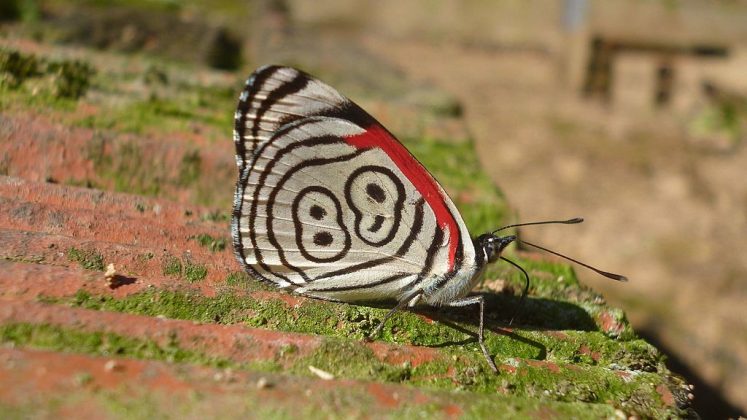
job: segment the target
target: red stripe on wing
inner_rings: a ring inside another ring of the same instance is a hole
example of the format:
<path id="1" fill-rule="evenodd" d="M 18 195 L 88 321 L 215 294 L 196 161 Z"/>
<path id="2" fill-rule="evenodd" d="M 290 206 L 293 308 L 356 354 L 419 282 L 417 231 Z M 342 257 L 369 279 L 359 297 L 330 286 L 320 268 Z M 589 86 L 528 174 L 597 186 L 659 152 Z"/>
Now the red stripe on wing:
<path id="1" fill-rule="evenodd" d="M 449 270 L 453 268 L 460 233 L 457 224 L 445 203 L 445 198 L 439 186 L 435 180 L 425 169 L 409 152 L 405 147 L 380 125 L 372 125 L 362 134 L 347 137 L 345 142 L 359 149 L 375 147 L 382 149 L 392 160 L 403 174 L 407 177 L 424 198 L 434 212 L 438 224 L 442 229 L 448 227 L 449 233 Z"/>

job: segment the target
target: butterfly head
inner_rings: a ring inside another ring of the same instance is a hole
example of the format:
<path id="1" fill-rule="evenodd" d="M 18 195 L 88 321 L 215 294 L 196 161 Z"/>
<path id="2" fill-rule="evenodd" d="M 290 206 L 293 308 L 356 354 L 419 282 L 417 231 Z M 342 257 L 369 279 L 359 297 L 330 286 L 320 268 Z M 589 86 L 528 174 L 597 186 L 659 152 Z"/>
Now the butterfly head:
<path id="1" fill-rule="evenodd" d="M 512 235 L 508 236 L 498 236 L 490 233 L 479 236 L 475 241 L 477 246 L 483 250 L 487 262 L 490 263 L 495 262 L 500 256 L 503 250 L 511 243 L 516 240 L 516 236 Z"/>

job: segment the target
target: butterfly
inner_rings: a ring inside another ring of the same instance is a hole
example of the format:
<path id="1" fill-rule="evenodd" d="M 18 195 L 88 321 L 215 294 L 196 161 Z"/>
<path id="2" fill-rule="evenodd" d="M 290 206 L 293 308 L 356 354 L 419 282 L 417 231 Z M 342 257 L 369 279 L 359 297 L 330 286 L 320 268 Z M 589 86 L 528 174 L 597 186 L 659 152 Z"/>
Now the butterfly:
<path id="1" fill-rule="evenodd" d="M 495 231 L 472 238 L 457 208 L 442 187 L 415 157 L 382 125 L 357 105 L 326 84 L 297 69 L 272 65 L 259 68 L 249 77 L 239 98 L 233 136 L 239 173 L 235 192 L 231 226 L 234 251 L 242 267 L 256 278 L 301 295 L 328 300 L 352 303 L 390 299 L 397 302 L 372 335 L 376 335 L 394 312 L 408 306 L 420 305 L 456 307 L 478 305 L 480 312 L 478 343 L 491 368 L 498 371 L 484 344 L 484 300 L 482 296 L 468 296 L 488 264 L 502 259 L 521 269 L 528 281 L 526 272 L 500 254 L 517 236 L 497 236 Z M 504 227 L 546 223 L 578 223 L 580 218 L 563 221 L 537 222 Z"/>

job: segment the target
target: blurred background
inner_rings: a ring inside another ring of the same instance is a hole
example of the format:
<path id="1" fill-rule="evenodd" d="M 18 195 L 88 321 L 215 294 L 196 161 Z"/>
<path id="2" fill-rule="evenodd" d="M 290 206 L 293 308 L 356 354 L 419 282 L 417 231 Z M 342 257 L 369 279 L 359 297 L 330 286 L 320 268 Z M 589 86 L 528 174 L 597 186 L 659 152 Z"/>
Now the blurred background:
<path id="1" fill-rule="evenodd" d="M 406 2 L 387 0 L 256 0 L 252 1 L 164 0 L 1 0 L 2 45 L 34 54 L 62 47 L 75 57 L 77 47 L 164 57 L 168 61 L 199 63 L 216 70 L 231 96 L 255 67 L 269 63 L 292 64 L 325 80 L 364 107 L 398 136 L 474 141 L 484 169 L 509 200 L 512 223 L 583 216 L 587 223 L 574 227 L 553 226 L 524 228 L 523 237 L 607 270 L 626 274 L 632 281 L 620 285 L 579 269 L 581 278 L 627 312 L 636 330 L 670 356 L 669 366 L 695 384 L 695 409 L 707 417 L 726 417 L 747 411 L 747 160 L 747 1 L 739 0 L 413 0 Z M 227 120 L 224 144 L 215 147 L 231 162 L 230 121 L 233 109 L 211 109 Z M 144 84 L 158 85 L 166 77 L 157 65 L 142 66 Z M 98 58 L 97 67 L 139 65 L 105 56 Z M 209 184 L 197 199 L 213 202 Z M 0 158 L 0 171 L 9 173 L 7 158 Z M 232 177 L 234 167 L 215 169 Z"/>

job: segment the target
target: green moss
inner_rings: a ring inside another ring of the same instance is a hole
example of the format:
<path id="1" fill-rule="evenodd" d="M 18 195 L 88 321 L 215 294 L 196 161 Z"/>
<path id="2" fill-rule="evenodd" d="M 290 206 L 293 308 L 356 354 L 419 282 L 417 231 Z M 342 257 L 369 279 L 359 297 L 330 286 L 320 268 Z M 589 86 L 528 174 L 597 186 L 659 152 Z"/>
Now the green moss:
<path id="1" fill-rule="evenodd" d="M 189 238 L 196 240 L 200 245 L 209 249 L 210 251 L 215 252 L 223 251 L 226 246 L 226 242 L 227 242 L 225 238 L 215 238 L 208 234 L 200 234 Z"/>
<path id="2" fill-rule="evenodd" d="M 256 283 L 256 281 L 248 276 L 245 272 L 241 271 L 232 272 L 227 275 L 225 279 L 226 284 L 230 286 L 249 286 L 252 282 Z"/>
<path id="3" fill-rule="evenodd" d="M 258 300 L 228 292 L 211 298 L 194 294 L 171 291 L 147 291 L 120 299 L 108 297 L 95 297 L 80 291 L 71 304 L 91 309 L 136 313 L 153 316 L 164 315 L 170 318 L 187 319 L 203 322 L 240 323 L 286 331 L 320 334 L 334 337 L 359 339 L 368 336 L 388 311 L 387 309 L 312 301 L 306 301 L 291 310 L 280 300 Z M 581 345 L 586 345 L 589 352 L 598 352 L 599 363 L 614 363 L 624 360 L 623 354 L 635 353 L 629 358 L 651 366 L 660 362 L 643 341 L 618 342 L 598 332 L 564 331 L 563 339 L 540 332 L 516 330 L 509 334 L 486 333 L 486 345 L 498 357 L 519 357 L 531 359 L 550 359 L 558 363 L 578 363 Z M 476 314 L 445 311 L 436 318 L 443 321 L 425 322 L 419 315 L 408 312 L 397 313 L 390 320 L 379 339 L 416 345 L 441 347 L 458 344 L 467 353 L 480 354 L 474 337 Z"/>
<path id="4" fill-rule="evenodd" d="M 120 7 L 124 6 L 128 6 L 134 9 L 153 11 L 167 11 L 176 12 L 180 10 L 181 2 L 156 0 L 81 0 L 75 3 L 78 3 L 89 6 L 108 7 L 116 6 Z"/>
<path id="5" fill-rule="evenodd" d="M 77 101 L 67 98 L 62 98 L 54 96 L 49 89 L 40 87 L 37 91 L 35 87 L 28 87 L 24 85 L 16 89 L 12 89 L 0 83 L 0 110 L 6 110 L 15 109 L 28 110 L 30 109 L 36 112 L 47 112 L 51 113 L 58 112 L 73 112 L 77 107 Z"/>
<path id="6" fill-rule="evenodd" d="M 475 235 L 496 229 L 501 225 L 507 214 L 508 209 L 504 197 L 483 171 L 475 153 L 473 142 L 466 141 L 460 142 L 440 141 L 429 139 L 420 140 L 406 139 L 405 145 L 429 171 L 433 174 L 449 193 L 457 206 L 469 229 Z"/>
<path id="7" fill-rule="evenodd" d="M 47 414 L 52 411 L 49 406 L 56 405 L 51 401 L 46 401 L 43 408 L 41 411 L 38 403 L 27 403 L 17 404 L 19 403 L 12 404 L 4 402 L 0 402 L 0 413 L 3 413 L 4 418 L 15 420 L 34 418 L 41 418 L 40 412 Z"/>
<path id="8" fill-rule="evenodd" d="M 361 379 L 369 379 L 374 378 L 388 382 L 406 382 L 411 378 L 412 368 L 406 363 L 398 366 L 379 362 L 372 350 L 359 341 L 354 341 L 338 339 L 326 339 L 310 355 L 296 360 L 290 371 L 304 375 L 310 375 L 309 366 L 313 366 L 333 374 L 338 377 Z"/>
<path id="9" fill-rule="evenodd" d="M 136 257 L 137 261 L 144 262 L 146 262 L 154 258 L 155 256 L 155 254 L 151 252 L 145 252 L 147 253 L 139 254 Z"/>
<path id="10" fill-rule="evenodd" d="M 149 142 L 141 144 L 131 140 L 125 140 L 114 143 L 104 135 L 98 135 L 90 140 L 85 150 L 87 157 L 93 164 L 97 176 L 101 181 L 96 182 L 115 190 L 129 193 L 167 198 L 175 198 L 176 192 L 190 188 L 193 201 L 198 204 L 220 205 L 224 201 L 227 209 L 230 205 L 230 197 L 226 195 L 224 190 L 214 188 L 214 183 L 201 182 L 201 158 L 199 152 L 190 152 L 183 155 L 177 174 L 162 163 L 169 151 Z M 230 179 L 227 168 L 219 173 L 211 173 L 212 176 L 228 181 Z"/>
<path id="11" fill-rule="evenodd" d="M 118 191 L 150 196 L 158 196 L 164 198 L 174 198 L 176 191 L 191 189 L 191 195 L 196 203 L 218 205 L 223 201 L 228 201 L 229 197 L 223 191 L 214 188 L 214 183 L 201 182 L 202 170 L 202 159 L 199 151 L 188 152 L 183 155 L 177 171 L 163 165 L 163 161 L 168 159 L 168 150 L 152 142 L 140 142 L 130 139 L 121 139 L 113 141 L 105 134 L 98 133 L 87 143 L 84 152 L 93 165 L 98 183 Z M 210 173 L 215 177 L 226 180 L 230 179 L 227 169 L 217 173 Z"/>
<path id="12" fill-rule="evenodd" d="M 0 49 L 0 85 L 12 88 L 18 88 L 28 80 L 36 78 L 47 77 L 50 82 L 52 95 L 61 98 L 77 99 L 85 94 L 90 85 L 92 77 L 95 73 L 95 69 L 88 63 L 77 60 L 47 60 L 38 58 L 32 54 L 24 54 L 14 50 Z M 38 86 L 47 88 L 43 83 Z"/>
<path id="13" fill-rule="evenodd" d="M 105 270 L 103 256 L 95 250 L 85 250 L 72 247 L 67 252 L 68 259 L 70 261 L 79 263 L 84 269 L 100 271 Z"/>
<path id="14" fill-rule="evenodd" d="M 423 363 L 413 368 L 409 364 L 393 365 L 380 362 L 370 349 L 360 342 L 340 339 L 327 339 L 312 354 L 296 361 L 291 370 L 296 373 L 309 375 L 308 366 L 314 366 L 340 377 L 393 382 L 405 382 L 425 388 L 450 390 L 455 388 L 493 395 L 497 389 L 511 396 L 543 401 L 601 403 L 622 404 L 631 394 L 638 393 L 639 404 L 645 408 L 638 412 L 644 416 L 664 413 L 659 404 L 655 386 L 661 380 L 658 375 L 636 373 L 631 379 L 625 380 L 613 372 L 596 369 L 555 367 L 551 369 L 542 365 L 534 366 L 520 359 L 510 358 L 504 361 L 516 367 L 514 373 L 504 367 L 502 375 L 494 375 L 487 367 L 479 354 L 468 352 L 452 351 L 453 357 Z"/>
<path id="15" fill-rule="evenodd" d="M 63 409 L 71 410 L 81 401 L 91 398 L 94 402 L 93 407 L 105 410 L 103 417 L 144 419 L 182 417 L 204 417 L 206 413 L 218 418 L 258 418 L 281 419 L 312 418 L 367 418 L 374 412 L 380 417 L 395 419 L 431 418 L 435 419 L 453 417 L 457 413 L 466 418 L 495 418 L 498 412 L 500 418 L 534 418 L 541 417 L 591 419 L 615 417 L 615 406 L 604 404 L 566 403 L 499 395 L 481 395 L 439 392 L 418 393 L 405 391 L 396 405 L 384 404 L 365 387 L 353 386 L 322 386 L 309 388 L 309 395 L 294 404 L 284 399 L 268 398 L 266 391 L 247 388 L 240 393 L 227 392 L 210 394 L 208 399 L 202 393 L 166 393 L 151 388 L 133 389 L 125 393 L 115 390 L 100 389 L 93 391 L 82 390 L 72 394 L 66 393 L 59 397 L 15 405 L 0 404 L 0 411 L 10 418 L 29 418 L 44 417 Z"/>
<path id="16" fill-rule="evenodd" d="M 8 261 L 17 262 L 27 263 L 40 264 L 44 263 L 46 259 L 44 255 L 27 255 L 23 256 L 4 256 L 3 259 Z"/>
<path id="17" fill-rule="evenodd" d="M 169 317 L 214 322 L 245 322 L 250 325 L 280 330 L 358 339 L 368 336 L 382 320 L 389 309 L 354 305 L 337 304 L 308 299 L 290 310 L 282 300 L 270 299 L 257 299 L 228 292 L 212 298 L 175 292 L 151 291 L 117 300 L 107 299 L 100 309 L 140 313 L 151 315 L 165 314 Z M 599 331 L 591 313 L 605 306 L 590 304 L 579 305 L 566 301 L 531 296 L 526 302 L 517 320 L 518 326 L 555 330 L 565 330 L 563 339 L 532 331 L 516 330 L 511 334 L 486 333 L 486 342 L 492 354 L 541 359 L 550 358 L 561 363 L 579 363 L 579 347 L 585 343 L 589 352 L 599 352 L 602 362 L 622 359 L 617 352 L 626 341 L 612 340 Z M 378 339 L 423 346 L 442 346 L 451 343 L 463 343 L 469 351 L 480 353 L 473 336 L 478 320 L 475 307 L 461 310 L 449 309 L 440 311 L 420 309 L 439 321 L 427 323 L 418 315 L 410 312 L 398 312 L 390 319 Z M 500 326 L 513 314 L 518 296 L 487 294 L 486 324 Z M 254 290 L 265 290 L 269 288 L 239 272 L 228 274 L 226 284 Z M 182 260 L 172 257 L 166 261 L 164 272 L 170 275 L 182 276 Z M 88 297 L 86 306 L 97 299 Z M 570 284 L 576 282 L 574 278 L 566 281 Z"/>
<path id="18" fill-rule="evenodd" d="M 235 323 L 241 323 L 251 317 L 252 301 L 240 298 L 232 294 L 222 294 L 214 298 L 206 298 L 196 294 L 182 293 L 175 291 L 159 291 L 149 290 L 117 300 L 107 296 L 93 296 L 84 291 L 80 291 L 68 302 L 72 305 L 89 309 L 132 313 L 153 316 L 161 315 L 168 318 L 192 320 L 200 322 Z"/>
<path id="19" fill-rule="evenodd" d="M 563 418 L 586 419 L 615 418 L 615 407 L 607 404 L 563 403 L 537 399 L 521 399 L 498 396 L 493 397 L 494 401 L 486 400 L 479 400 L 469 407 L 464 416 L 468 418 L 496 418 L 496 413 L 500 413 L 500 417 L 507 418 L 524 418 L 528 419 L 537 418 Z M 501 404 L 496 411 L 496 403 Z"/>
<path id="20" fill-rule="evenodd" d="M 229 137 L 233 114 L 225 111 L 234 108 L 238 84 L 221 83 L 208 85 L 194 81 L 193 68 L 184 69 L 184 63 L 172 63 L 162 57 L 148 57 L 130 54 L 115 58 L 115 62 L 121 58 L 128 63 L 134 60 L 145 65 L 104 65 L 104 71 L 99 75 L 89 63 L 78 60 L 54 60 L 3 49 L 10 54 L 0 54 L 0 64 L 0 79 L 6 79 L 0 85 L 17 87 L 32 79 L 34 83 L 13 101 L 3 97 L 0 105 L 35 110 L 35 101 L 47 105 L 59 98 L 79 99 L 92 87 L 96 92 L 94 113 L 73 113 L 68 116 L 67 122 L 79 126 L 141 134 L 167 133 L 177 131 L 199 131 L 204 137 L 225 139 Z M 231 43 L 230 30 L 226 29 L 211 45 L 216 46 L 212 59 L 216 65 L 233 65 L 220 55 Z M 58 5 L 52 8 L 71 9 L 71 14 L 81 13 L 79 4 L 71 5 Z M 54 28 L 50 29 L 45 25 L 38 25 L 38 29 L 46 36 L 54 36 Z M 133 81 L 146 81 L 145 91 L 131 89 Z M 233 64 L 241 57 L 233 52 Z M 57 28 L 57 32 L 71 32 L 67 29 Z M 19 3 L 37 3 L 32 0 L 22 1 Z M 101 15 L 112 14 L 109 8 Z M 149 12 L 142 17 L 153 16 Z M 34 13 L 24 13 L 29 16 Z"/>
<path id="21" fill-rule="evenodd" d="M 90 128 L 108 129 L 123 132 L 139 134 L 172 132 L 179 131 L 190 131 L 198 124 L 217 128 L 222 132 L 230 128 L 232 115 L 221 110 L 230 109 L 236 105 L 222 99 L 220 95 L 211 96 L 201 93 L 200 87 L 192 86 L 186 86 L 186 93 L 180 94 L 175 92 L 170 98 L 160 98 L 154 94 L 148 98 L 120 104 L 111 104 L 95 115 L 81 118 L 73 121 L 74 125 Z M 220 86 L 215 89 L 220 91 Z"/>
<path id="22" fill-rule="evenodd" d="M 74 377 L 74 384 L 77 386 L 84 386 L 90 384 L 93 380 L 93 376 L 88 372 L 83 372 L 76 374 Z"/>
<path id="23" fill-rule="evenodd" d="M 57 351 L 82 353 L 106 356 L 133 357 L 138 359 L 159 360 L 180 363 L 193 363 L 217 367 L 224 367 L 236 365 L 230 361 L 179 348 L 178 344 L 175 339 L 171 339 L 166 345 L 161 345 L 149 340 L 140 340 L 111 333 L 97 332 L 87 332 L 74 329 L 45 324 L 36 325 L 23 323 L 0 324 L 0 342 L 21 347 L 31 347 Z"/>
<path id="24" fill-rule="evenodd" d="M 174 276 L 178 277 L 181 276 L 182 270 L 182 264 L 180 259 L 176 257 L 170 256 L 164 260 L 162 267 L 162 271 L 164 275 L 170 276 Z"/>
<path id="25" fill-rule="evenodd" d="M 567 330 L 557 333 L 521 329 L 500 333 L 486 332 L 486 345 L 503 372 L 495 376 L 487 366 L 474 337 L 476 314 L 469 311 L 449 311 L 434 322 L 425 322 L 419 315 L 407 312 L 396 314 L 384 330 L 380 339 L 441 349 L 434 359 L 416 366 L 381 362 L 359 338 L 369 334 L 388 311 L 383 309 L 309 300 L 290 308 L 281 300 L 258 300 L 248 296 L 242 297 L 233 292 L 210 297 L 174 291 L 150 290 L 120 299 L 105 296 L 97 297 L 80 291 L 70 304 L 91 309 L 126 312 L 203 322 L 240 323 L 277 330 L 326 335 L 324 343 L 311 353 L 300 358 L 292 348 L 279 351 L 270 367 L 289 366 L 290 371 L 304 375 L 312 375 L 308 370 L 309 364 L 341 377 L 407 383 L 427 388 L 449 390 L 455 387 L 473 392 L 493 394 L 498 389 L 510 396 L 551 401 L 604 403 L 610 401 L 619 406 L 633 396 L 647 408 L 640 412 L 642 416 L 659 414 L 655 386 L 661 383 L 661 373 L 667 372 L 660 354 L 643 340 L 617 341 L 600 332 Z"/>
<path id="26" fill-rule="evenodd" d="M 203 280 L 207 275 L 208 271 L 205 265 L 192 263 L 191 261 L 185 261 L 184 268 L 184 277 L 187 281 L 191 283 Z"/>
<path id="27" fill-rule="evenodd" d="M 710 103 L 702 108 L 699 112 L 688 124 L 690 132 L 695 136 L 708 137 L 720 136 L 729 140 L 732 146 L 736 146 L 742 142 L 744 137 L 745 125 L 747 121 L 747 96 L 739 96 L 738 94 L 722 92 L 713 96 Z"/>
<path id="28" fill-rule="evenodd" d="M 96 73 L 92 66 L 85 62 L 74 60 L 76 61 L 69 61 L 53 62 L 48 65 L 48 72 L 53 74 L 53 91 L 56 96 L 66 98 L 77 99 L 84 95 L 90 86 L 92 76 Z"/>
<path id="29" fill-rule="evenodd" d="M 131 398 L 128 394 L 128 398 L 124 398 L 116 393 L 104 391 L 99 398 L 110 415 L 111 418 L 142 420 L 157 418 L 164 419 L 174 415 L 175 406 L 170 404 L 164 404 L 163 399 L 152 390 L 148 390 L 151 392 L 143 392 L 136 398 Z M 168 415 L 164 409 L 166 406 L 170 407 Z"/>
<path id="30" fill-rule="evenodd" d="M 159 166 L 143 165 L 144 154 L 138 144 L 130 141 L 120 142 L 113 146 L 115 152 L 109 152 L 107 145 L 108 140 L 102 136 L 95 136 L 86 147 L 87 158 L 92 161 L 96 172 L 100 177 L 113 183 L 113 190 L 144 195 L 157 196 L 161 191 L 161 185 L 166 178 L 165 168 Z"/>
<path id="31" fill-rule="evenodd" d="M 179 170 L 178 183 L 181 186 L 190 186 L 197 180 L 201 173 L 201 162 L 202 162 L 199 150 L 193 150 L 193 151 L 185 153 L 182 158 Z"/>
<path id="32" fill-rule="evenodd" d="M 230 220 L 231 218 L 230 214 L 216 210 L 203 214 L 200 219 L 204 221 L 215 222 L 225 222 Z"/>
<path id="33" fill-rule="evenodd" d="M 72 304 L 92 309 L 128 312 L 154 316 L 161 314 L 170 318 L 187 319 L 206 322 L 242 323 L 285 331 L 319 334 L 343 338 L 362 338 L 368 336 L 388 312 L 388 308 L 380 308 L 307 300 L 290 310 L 284 301 L 272 299 L 256 299 L 231 292 L 222 293 L 214 297 L 206 297 L 185 292 L 152 290 L 117 299 L 106 297 L 94 297 L 81 291 Z M 379 338 L 383 340 L 425 346 L 442 346 L 451 343 L 463 343 L 471 350 L 478 351 L 473 332 L 477 321 L 476 311 L 453 311 L 429 312 L 441 321 L 424 322 L 422 316 L 409 312 L 398 312 L 390 319 Z M 495 353 L 528 358 L 543 358 L 548 351 L 548 346 L 561 341 L 539 333 L 518 331 L 510 335 L 486 333 L 487 344 Z M 571 344 L 563 350 L 569 362 L 579 345 Z M 601 341 L 605 336 L 600 333 L 596 333 Z M 239 273 L 230 278 L 241 278 Z M 609 352 L 613 348 L 599 350 Z"/>
<path id="34" fill-rule="evenodd" d="M 68 178 L 61 181 L 65 185 L 88 188 L 93 189 L 104 189 L 94 181 L 90 179 L 86 178 L 84 179 Z"/>
<path id="35" fill-rule="evenodd" d="M 0 49 L 0 85 L 16 88 L 20 86 L 23 82 L 30 78 L 42 75 L 42 63 L 35 55 L 23 54 L 17 51 L 4 49 Z"/>
<path id="36" fill-rule="evenodd" d="M 182 260 L 173 256 L 169 256 L 165 258 L 162 267 L 162 271 L 164 275 L 180 278 L 183 278 L 191 283 L 202 280 L 207 276 L 208 272 L 207 267 L 202 264 L 195 263 L 186 258 Z"/>

